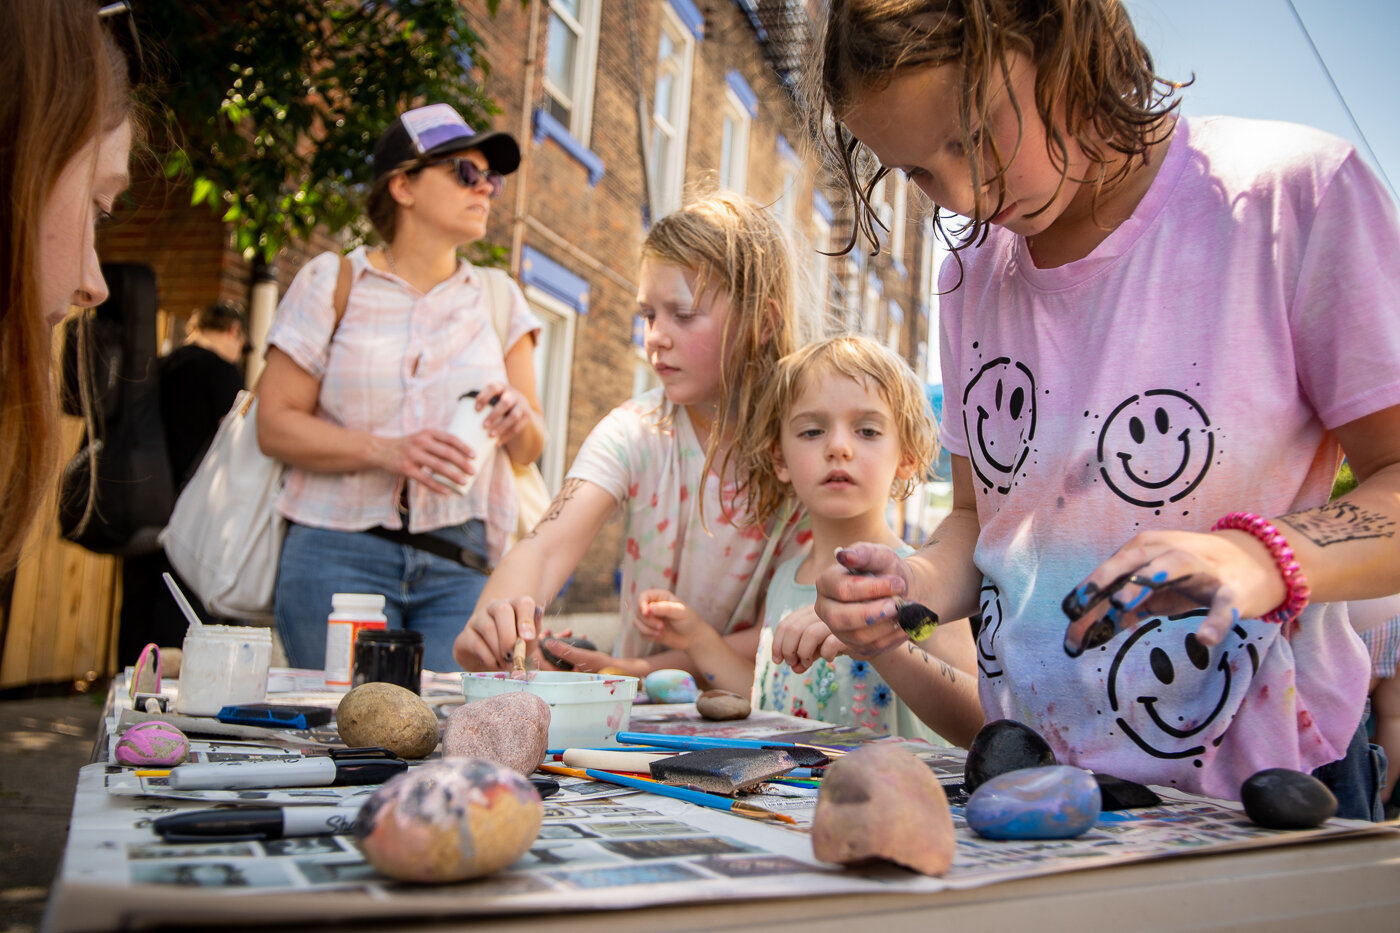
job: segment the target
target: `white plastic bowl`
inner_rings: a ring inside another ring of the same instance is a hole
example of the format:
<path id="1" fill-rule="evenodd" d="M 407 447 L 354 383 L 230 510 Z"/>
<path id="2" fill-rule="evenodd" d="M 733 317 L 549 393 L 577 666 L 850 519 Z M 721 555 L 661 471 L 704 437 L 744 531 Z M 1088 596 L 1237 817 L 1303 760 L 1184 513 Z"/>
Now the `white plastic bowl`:
<path id="1" fill-rule="evenodd" d="M 614 743 L 616 732 L 628 730 L 632 705 L 638 686 L 638 678 L 626 676 L 554 671 L 532 671 L 529 680 L 512 679 L 509 672 L 462 673 L 463 694 L 468 702 L 512 692 L 525 691 L 539 695 L 552 710 L 548 742 L 550 748 L 586 747 Z"/>

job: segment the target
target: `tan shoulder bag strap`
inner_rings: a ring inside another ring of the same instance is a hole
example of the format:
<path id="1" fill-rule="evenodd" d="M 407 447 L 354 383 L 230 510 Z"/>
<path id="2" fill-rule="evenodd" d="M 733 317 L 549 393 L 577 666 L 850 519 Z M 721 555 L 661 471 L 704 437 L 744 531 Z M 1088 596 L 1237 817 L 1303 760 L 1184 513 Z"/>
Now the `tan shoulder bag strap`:
<path id="1" fill-rule="evenodd" d="M 508 352 L 507 342 L 509 331 L 509 307 L 502 299 L 501 288 L 497 283 L 497 277 L 507 275 L 500 270 L 492 268 L 479 268 L 483 282 L 483 293 L 490 309 L 492 324 L 502 348 L 503 356 Z"/>
<path id="2" fill-rule="evenodd" d="M 348 256 L 341 255 L 336 287 L 334 295 L 335 321 L 331 334 L 332 339 L 345 314 L 353 280 L 351 264 Z"/>

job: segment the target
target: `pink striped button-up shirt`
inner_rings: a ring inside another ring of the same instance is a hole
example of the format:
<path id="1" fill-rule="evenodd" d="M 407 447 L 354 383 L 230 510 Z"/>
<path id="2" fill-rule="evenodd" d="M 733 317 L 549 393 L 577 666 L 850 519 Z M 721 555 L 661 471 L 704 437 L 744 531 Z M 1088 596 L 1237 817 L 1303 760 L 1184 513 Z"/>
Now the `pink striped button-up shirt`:
<path id="1" fill-rule="evenodd" d="M 280 304 L 267 340 L 321 382 L 316 415 L 338 425 L 384 437 L 405 436 L 426 428 L 447 429 L 460 394 L 493 381 L 506 382 L 503 350 L 482 291 L 482 273 L 463 260 L 454 274 L 423 295 L 397 277 L 371 267 L 363 246 L 350 254 L 353 282 L 342 323 L 335 329 L 333 300 L 339 269 L 339 258 L 331 252 L 314 257 L 300 270 Z M 347 473 L 320 473 L 292 467 L 278 502 L 279 512 L 292 521 L 320 528 L 356 531 L 376 526 L 403 527 L 397 504 L 405 478 L 379 469 Z M 510 466 L 505 451 L 501 449 L 475 465 L 478 478 L 467 495 L 437 494 L 415 482 L 407 482 L 411 532 L 424 532 L 481 518 L 485 523 L 491 560 L 498 559 L 516 522 L 516 503 Z M 511 301 L 507 346 L 541 329 L 519 289 L 513 285 L 500 299 Z"/>

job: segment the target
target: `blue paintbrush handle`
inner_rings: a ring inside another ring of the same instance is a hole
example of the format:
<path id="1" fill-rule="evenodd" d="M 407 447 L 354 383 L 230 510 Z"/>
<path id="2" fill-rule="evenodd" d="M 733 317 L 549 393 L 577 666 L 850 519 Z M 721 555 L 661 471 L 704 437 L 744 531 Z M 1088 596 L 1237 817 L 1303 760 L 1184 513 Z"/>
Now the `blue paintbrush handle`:
<path id="1" fill-rule="evenodd" d="M 792 747 L 790 743 L 772 740 L 729 738 L 677 735 L 678 736 L 635 732 L 620 732 L 615 735 L 618 742 L 630 745 L 647 745 L 664 748 L 684 750 L 701 750 L 713 748 L 739 748 Z"/>
<path id="2" fill-rule="evenodd" d="M 629 777 L 611 772 L 594 769 L 584 769 L 585 774 L 594 779 L 639 789 L 647 792 L 682 800 L 710 808 L 728 811 L 732 809 L 734 801 L 729 798 L 705 792 L 643 779 Z"/>

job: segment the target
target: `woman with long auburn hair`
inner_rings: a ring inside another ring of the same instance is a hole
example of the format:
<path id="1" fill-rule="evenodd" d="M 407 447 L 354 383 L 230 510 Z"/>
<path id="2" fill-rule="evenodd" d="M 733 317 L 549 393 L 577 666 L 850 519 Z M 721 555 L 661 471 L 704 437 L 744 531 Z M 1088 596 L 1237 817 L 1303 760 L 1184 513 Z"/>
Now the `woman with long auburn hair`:
<path id="1" fill-rule="evenodd" d="M 55 475 L 58 441 L 58 413 L 51 370 L 51 329 L 75 305 L 91 308 L 108 297 L 94 247 L 96 224 L 108 214 L 128 182 L 127 167 L 133 132 L 132 80 L 136 58 L 124 53 L 121 40 L 133 35 L 127 3 L 99 5 L 89 0 L 7 0 L 0 4 L 0 34 L 8 37 L 0 68 L 0 183 L 6 191 L 0 202 L 0 419 L 0 573 L 12 568 Z"/>

